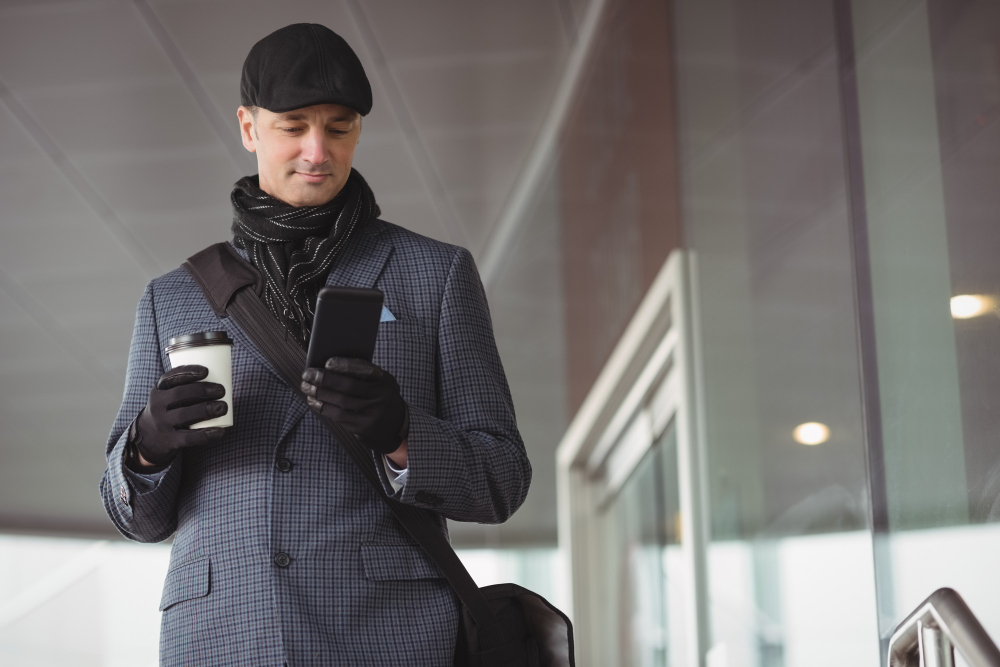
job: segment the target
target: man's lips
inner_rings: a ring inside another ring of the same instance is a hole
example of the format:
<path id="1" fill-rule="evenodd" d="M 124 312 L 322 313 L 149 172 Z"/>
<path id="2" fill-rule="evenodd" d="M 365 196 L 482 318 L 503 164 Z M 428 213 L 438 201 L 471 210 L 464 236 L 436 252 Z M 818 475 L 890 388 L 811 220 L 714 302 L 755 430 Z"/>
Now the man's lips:
<path id="1" fill-rule="evenodd" d="M 322 181 L 330 175 L 328 174 L 311 174 L 300 172 L 295 172 L 304 178 L 308 182 L 317 183 Z"/>

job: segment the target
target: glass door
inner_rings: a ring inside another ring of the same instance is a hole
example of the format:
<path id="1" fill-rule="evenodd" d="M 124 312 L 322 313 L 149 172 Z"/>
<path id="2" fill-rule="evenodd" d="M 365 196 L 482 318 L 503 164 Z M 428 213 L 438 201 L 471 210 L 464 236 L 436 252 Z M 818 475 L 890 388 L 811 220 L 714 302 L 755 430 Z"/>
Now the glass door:
<path id="1" fill-rule="evenodd" d="M 699 467 L 694 406 L 689 388 L 693 381 L 686 257 L 675 250 L 664 264 L 560 445 L 557 455 L 560 502 L 560 542 L 570 556 L 570 576 L 579 665 L 619 665 L 623 667 L 685 667 L 700 664 L 706 648 L 708 633 L 704 559 L 704 520 L 698 479 L 690 473 Z"/>
<path id="2" fill-rule="evenodd" d="M 644 455 L 620 490 L 599 507 L 595 526 L 604 550 L 599 580 L 594 582 L 599 591 L 601 617 L 596 624 L 606 629 L 606 641 L 602 643 L 602 654 L 595 663 L 628 667 L 677 667 L 687 664 L 679 600 L 684 596 L 680 585 L 683 569 L 680 541 L 680 510 L 678 490 L 676 434 L 672 424 Z"/>

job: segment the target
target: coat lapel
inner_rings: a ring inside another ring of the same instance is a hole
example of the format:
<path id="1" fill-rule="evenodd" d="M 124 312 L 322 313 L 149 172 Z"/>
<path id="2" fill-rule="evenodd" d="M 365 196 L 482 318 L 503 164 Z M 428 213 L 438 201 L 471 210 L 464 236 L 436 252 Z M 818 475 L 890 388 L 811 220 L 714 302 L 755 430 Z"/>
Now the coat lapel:
<path id="1" fill-rule="evenodd" d="M 392 246 L 381 238 L 385 226 L 381 221 L 375 221 L 351 240 L 336 259 L 326 281 L 326 286 L 344 286 L 369 288 L 374 285 L 382 271 L 392 251 Z"/>

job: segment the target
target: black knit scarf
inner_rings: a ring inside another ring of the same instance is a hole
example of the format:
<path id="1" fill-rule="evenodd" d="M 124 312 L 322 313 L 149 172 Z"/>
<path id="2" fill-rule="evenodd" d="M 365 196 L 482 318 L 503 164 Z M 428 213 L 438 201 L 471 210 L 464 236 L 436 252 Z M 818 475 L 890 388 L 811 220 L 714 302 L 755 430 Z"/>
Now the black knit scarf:
<path id="1" fill-rule="evenodd" d="M 235 246 L 246 249 L 252 263 L 265 277 L 264 299 L 270 310 L 300 345 L 307 347 L 318 292 L 325 282 L 335 258 L 352 234 L 378 217 L 380 212 L 372 191 L 360 174 L 353 168 L 344 186 L 333 199 L 323 205 L 294 207 L 275 198 L 259 188 L 259 175 L 247 176 L 237 181 L 231 195 L 234 214 L 232 228 Z"/>

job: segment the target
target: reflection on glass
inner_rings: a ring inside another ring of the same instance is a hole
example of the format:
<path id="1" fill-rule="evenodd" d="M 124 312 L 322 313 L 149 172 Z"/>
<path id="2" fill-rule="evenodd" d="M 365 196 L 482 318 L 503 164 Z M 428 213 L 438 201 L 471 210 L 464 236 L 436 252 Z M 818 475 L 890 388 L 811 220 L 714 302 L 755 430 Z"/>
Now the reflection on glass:
<path id="1" fill-rule="evenodd" d="M 958 295 L 951 298 L 950 305 L 952 317 L 956 319 L 968 319 L 981 316 L 993 311 L 996 307 L 996 299 L 985 295 L 968 295 Z"/>
<path id="2" fill-rule="evenodd" d="M 812 446 L 821 444 L 829 440 L 830 436 L 830 429 L 824 424 L 816 422 L 808 422 L 799 425 L 793 431 L 793 439 L 800 444 Z"/>

